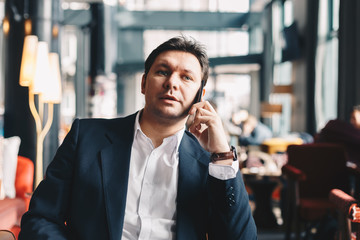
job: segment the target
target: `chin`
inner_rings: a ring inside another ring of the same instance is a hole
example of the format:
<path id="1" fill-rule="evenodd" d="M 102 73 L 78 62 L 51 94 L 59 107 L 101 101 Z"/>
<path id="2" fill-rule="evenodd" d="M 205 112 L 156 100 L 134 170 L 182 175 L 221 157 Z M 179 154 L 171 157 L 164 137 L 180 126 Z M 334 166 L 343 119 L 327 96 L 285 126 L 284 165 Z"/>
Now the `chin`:
<path id="1" fill-rule="evenodd" d="M 160 118 L 170 120 L 174 120 L 179 119 L 177 120 L 182 120 L 188 116 L 188 111 L 183 111 L 172 109 L 159 109 L 156 111 L 154 111 L 156 116 L 157 116 Z"/>

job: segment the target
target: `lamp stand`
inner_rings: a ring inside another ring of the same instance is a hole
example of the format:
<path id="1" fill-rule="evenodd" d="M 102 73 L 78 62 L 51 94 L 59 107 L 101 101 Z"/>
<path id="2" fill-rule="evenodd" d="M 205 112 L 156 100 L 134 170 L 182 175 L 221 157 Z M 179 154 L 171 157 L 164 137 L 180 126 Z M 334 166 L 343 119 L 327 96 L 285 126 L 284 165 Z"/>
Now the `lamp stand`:
<path id="1" fill-rule="evenodd" d="M 29 105 L 31 113 L 35 121 L 36 129 L 36 150 L 35 173 L 35 188 L 42 180 L 44 175 L 43 170 L 43 141 L 51 126 L 53 121 L 53 104 L 57 104 L 61 102 L 61 78 L 59 62 L 59 55 L 56 53 L 49 53 L 48 43 L 44 41 L 38 41 L 38 37 L 34 35 L 25 35 L 21 64 L 19 82 L 20 86 L 28 87 L 29 99 Z M 47 115 L 47 119 L 45 124 L 45 120 L 44 107 L 46 103 L 48 108 Z M 38 104 L 36 108 L 35 101 L 35 95 L 39 96 L 37 100 Z"/>
<path id="2" fill-rule="evenodd" d="M 47 120 L 45 125 L 43 127 L 44 119 L 43 108 L 45 103 L 42 100 L 41 95 L 38 95 L 38 99 L 39 113 L 36 108 L 35 103 L 35 95 L 29 87 L 29 105 L 31 113 L 35 121 L 36 129 L 36 135 L 37 139 L 36 144 L 36 155 L 35 187 L 37 187 L 39 183 L 43 180 L 43 143 L 44 139 L 50 128 L 52 124 L 53 118 L 53 103 L 47 103 L 48 107 L 48 115 Z"/>

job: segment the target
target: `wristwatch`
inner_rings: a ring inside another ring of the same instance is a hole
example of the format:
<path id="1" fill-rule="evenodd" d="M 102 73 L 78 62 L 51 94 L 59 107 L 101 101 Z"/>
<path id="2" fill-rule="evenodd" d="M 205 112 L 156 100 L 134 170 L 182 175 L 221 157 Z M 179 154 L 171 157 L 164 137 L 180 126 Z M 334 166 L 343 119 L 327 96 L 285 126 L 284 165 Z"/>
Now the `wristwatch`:
<path id="1" fill-rule="evenodd" d="M 222 160 L 226 160 L 233 159 L 233 161 L 236 161 L 237 159 L 237 155 L 236 148 L 233 146 L 231 146 L 229 152 L 216 153 L 212 153 L 210 157 L 211 161 L 214 162 Z"/>

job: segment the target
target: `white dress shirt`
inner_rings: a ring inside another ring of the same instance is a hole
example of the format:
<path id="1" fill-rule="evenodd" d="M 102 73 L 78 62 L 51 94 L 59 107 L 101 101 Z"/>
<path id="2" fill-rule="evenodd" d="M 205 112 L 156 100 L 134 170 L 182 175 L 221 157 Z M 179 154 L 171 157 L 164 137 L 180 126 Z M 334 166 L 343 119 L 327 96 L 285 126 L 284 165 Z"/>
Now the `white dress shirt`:
<path id="1" fill-rule="evenodd" d="M 176 219 L 176 203 L 178 179 L 179 146 L 184 133 L 185 127 L 174 135 L 164 139 L 162 144 L 155 149 L 151 140 L 142 131 L 139 122 L 139 112 L 136 118 L 135 124 L 134 141 L 132 146 L 130 164 L 127 196 L 123 229 L 122 240 L 149 240 L 164 240 L 175 239 Z M 234 161 L 232 166 L 219 165 L 210 163 L 209 168 L 209 174 L 216 178 L 224 180 L 234 178 L 238 170 L 238 161 Z"/>

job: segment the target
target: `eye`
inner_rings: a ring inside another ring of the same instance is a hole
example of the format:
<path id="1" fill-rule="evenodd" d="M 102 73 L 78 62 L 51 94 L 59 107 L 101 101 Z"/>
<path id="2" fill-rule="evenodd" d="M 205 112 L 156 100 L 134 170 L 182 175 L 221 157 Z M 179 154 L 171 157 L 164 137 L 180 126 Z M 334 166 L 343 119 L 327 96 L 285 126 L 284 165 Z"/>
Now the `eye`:
<path id="1" fill-rule="evenodd" d="M 156 72 L 160 75 L 167 76 L 168 76 L 168 72 L 166 71 L 160 70 Z"/>
<path id="2" fill-rule="evenodd" d="M 185 75 L 183 78 L 188 81 L 191 81 L 193 79 L 189 76 Z"/>

